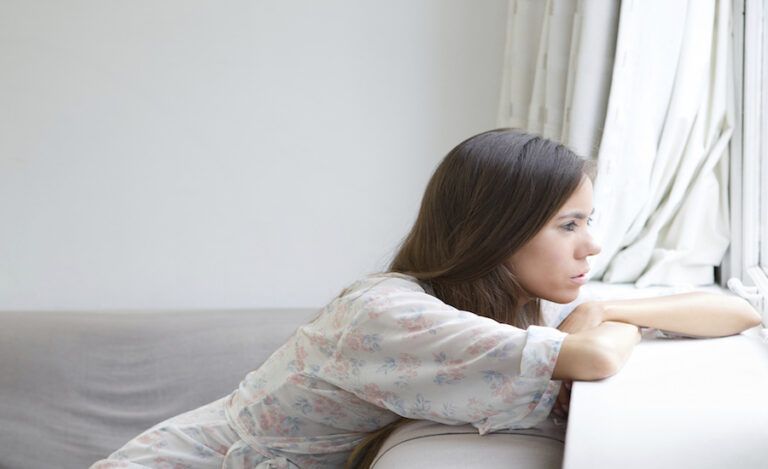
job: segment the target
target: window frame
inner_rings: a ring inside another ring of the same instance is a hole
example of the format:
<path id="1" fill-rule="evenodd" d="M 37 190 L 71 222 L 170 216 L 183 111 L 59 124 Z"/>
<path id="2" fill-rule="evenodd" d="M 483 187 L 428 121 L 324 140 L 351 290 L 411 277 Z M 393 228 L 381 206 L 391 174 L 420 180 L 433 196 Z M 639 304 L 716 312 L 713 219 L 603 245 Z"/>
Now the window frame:
<path id="1" fill-rule="evenodd" d="M 732 0 L 734 77 L 734 90 L 736 95 L 735 122 L 734 134 L 730 143 L 730 190 L 731 246 L 722 266 L 721 282 L 727 278 L 727 286 L 734 292 L 747 299 L 761 312 L 764 325 L 768 324 L 768 314 L 766 310 L 768 295 L 768 220 L 768 131 L 768 117 L 762 118 L 762 110 L 768 110 L 768 14 L 768 0 Z"/>

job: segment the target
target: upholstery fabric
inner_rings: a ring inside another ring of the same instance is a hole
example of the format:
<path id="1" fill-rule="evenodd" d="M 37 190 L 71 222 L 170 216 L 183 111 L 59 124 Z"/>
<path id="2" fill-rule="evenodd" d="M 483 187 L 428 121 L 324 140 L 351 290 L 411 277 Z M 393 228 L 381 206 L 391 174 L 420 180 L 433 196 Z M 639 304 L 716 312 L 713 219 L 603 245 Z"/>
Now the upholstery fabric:
<path id="1" fill-rule="evenodd" d="M 142 431 L 165 419 L 205 404 L 232 392 L 247 372 L 257 367 L 292 334 L 299 325 L 315 316 L 315 310 L 245 310 L 237 311 L 132 312 L 0 312 L 0 469 L 83 468 L 106 456 Z"/>
<path id="2" fill-rule="evenodd" d="M 485 469 L 517 468 L 534 469 L 560 469 L 563 457 L 565 430 L 549 419 L 536 428 L 520 430 L 506 430 L 480 436 L 472 425 L 449 426 L 426 421 L 417 421 L 411 422 L 395 430 L 382 446 L 372 465 L 372 469 L 397 469 L 438 467 L 443 468 L 466 468 L 481 467 Z"/>

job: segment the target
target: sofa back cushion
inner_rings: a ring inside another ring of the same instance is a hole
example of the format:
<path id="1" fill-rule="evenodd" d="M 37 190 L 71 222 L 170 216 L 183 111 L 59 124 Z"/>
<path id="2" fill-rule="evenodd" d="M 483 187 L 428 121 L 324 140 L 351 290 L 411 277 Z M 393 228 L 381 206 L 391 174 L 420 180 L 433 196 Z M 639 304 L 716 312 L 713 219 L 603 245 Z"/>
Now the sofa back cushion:
<path id="1" fill-rule="evenodd" d="M 83 468 L 111 453 L 140 432 L 165 419 L 205 404 L 232 392 L 246 373 L 256 368 L 293 333 L 298 326 L 314 317 L 316 309 L 284 310 L 149 312 L 0 312 L 0 468 Z"/>
<path id="2" fill-rule="evenodd" d="M 562 465 L 566 430 L 564 424 L 556 424 L 553 419 L 548 419 L 535 427 L 528 429 L 505 430 L 480 436 L 478 430 L 471 425 L 448 425 L 427 421 L 411 421 L 393 431 L 382 445 L 371 465 L 371 469 L 415 469 L 437 467 L 445 469 L 484 468 L 485 469 L 560 469 Z"/>

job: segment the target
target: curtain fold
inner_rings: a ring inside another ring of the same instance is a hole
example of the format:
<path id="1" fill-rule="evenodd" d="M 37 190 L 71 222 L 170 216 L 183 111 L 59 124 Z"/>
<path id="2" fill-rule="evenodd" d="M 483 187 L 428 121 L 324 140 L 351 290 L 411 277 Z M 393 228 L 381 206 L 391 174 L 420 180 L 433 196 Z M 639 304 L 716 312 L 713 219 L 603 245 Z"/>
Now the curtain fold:
<path id="1" fill-rule="evenodd" d="M 498 125 L 524 129 L 564 143 L 581 155 L 592 158 L 597 156 L 607 104 L 612 72 L 618 22 L 618 0 L 511 0 L 509 6 L 506 52 L 498 119 Z"/>
<path id="2" fill-rule="evenodd" d="M 612 88 L 598 162 L 598 177 L 595 187 L 595 204 L 598 208 L 594 231 L 604 247 L 593 263 L 594 275 L 609 283 L 634 282 L 637 286 L 689 284 L 699 285 L 714 283 L 714 265 L 719 265 L 729 243 L 727 216 L 727 181 L 715 167 L 722 160 L 728 158 L 727 145 L 733 130 L 732 91 L 729 87 L 730 2 L 714 0 L 678 1 L 662 0 L 625 0 L 622 5 Z"/>
<path id="3" fill-rule="evenodd" d="M 595 184 L 595 217 L 593 231 L 604 250 L 592 260 L 592 278 L 611 283 L 635 282 L 636 286 L 710 284 L 714 279 L 714 267 L 720 263 L 729 243 L 728 216 L 728 145 L 733 129 L 734 92 L 730 66 L 731 6 L 728 0 L 623 0 L 620 9 L 618 0 L 547 0 L 511 0 L 509 9 L 508 40 L 499 124 L 525 129 L 562 142 L 584 156 L 597 159 L 598 175 Z"/>

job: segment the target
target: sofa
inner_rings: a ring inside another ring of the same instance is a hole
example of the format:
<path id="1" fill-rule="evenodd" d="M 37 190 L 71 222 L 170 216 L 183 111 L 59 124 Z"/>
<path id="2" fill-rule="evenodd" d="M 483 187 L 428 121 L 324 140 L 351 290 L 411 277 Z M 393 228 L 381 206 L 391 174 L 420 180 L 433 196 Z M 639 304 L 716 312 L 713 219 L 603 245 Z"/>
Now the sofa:
<path id="1" fill-rule="evenodd" d="M 140 432 L 165 419 L 208 403 L 233 391 L 247 372 L 257 367 L 304 322 L 314 317 L 315 309 L 284 309 L 280 310 L 184 311 L 0 312 L 0 469 L 83 469 L 114 451 Z M 426 422 L 414 422 L 395 431 L 381 449 L 374 467 L 378 469 L 417 467 L 471 467 L 508 467 L 512 457 L 526 468 L 554 469 L 560 467 L 564 441 L 535 429 L 482 436 L 471 426 L 449 426 Z"/>

